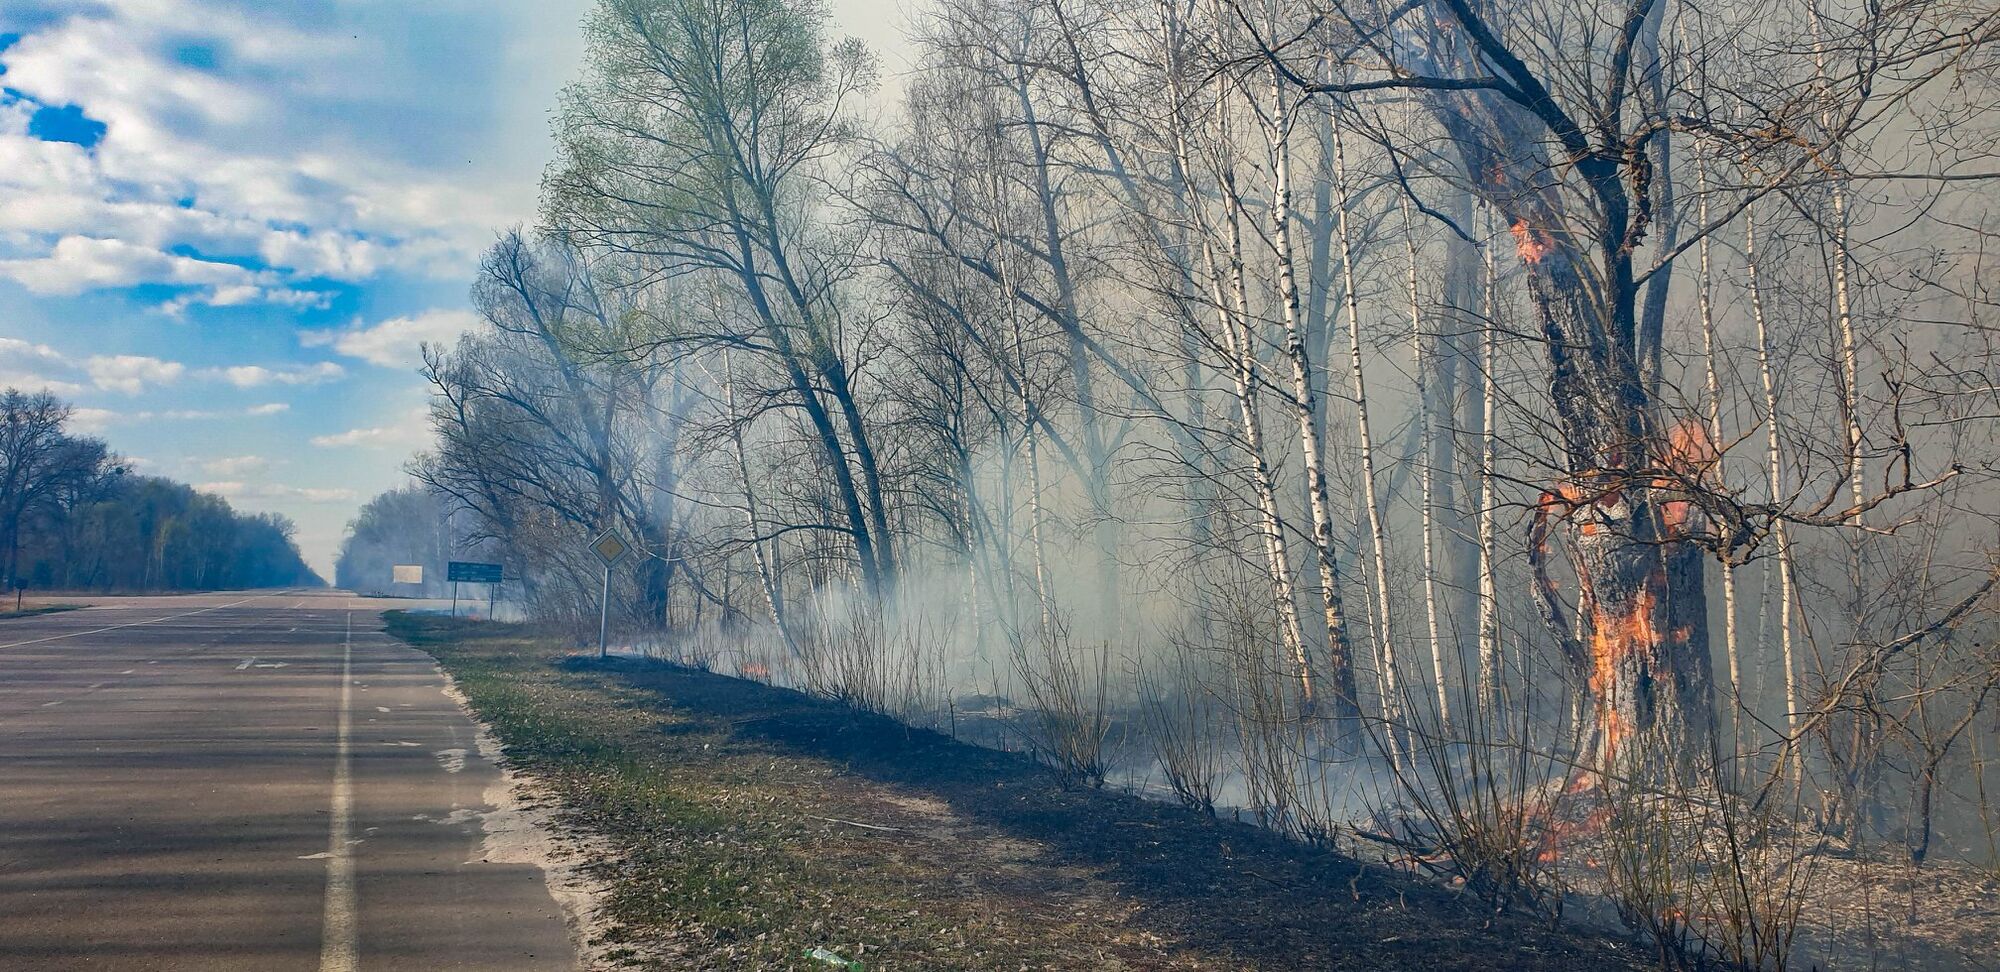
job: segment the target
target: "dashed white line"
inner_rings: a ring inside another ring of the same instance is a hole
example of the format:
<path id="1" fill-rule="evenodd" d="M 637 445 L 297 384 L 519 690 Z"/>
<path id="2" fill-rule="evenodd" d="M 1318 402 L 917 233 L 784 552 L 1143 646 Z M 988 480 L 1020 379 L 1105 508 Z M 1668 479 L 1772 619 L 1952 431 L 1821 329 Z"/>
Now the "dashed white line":
<path id="1" fill-rule="evenodd" d="M 253 656 L 244 660 L 235 666 L 235 670 L 240 671 L 248 669 L 257 659 Z"/>

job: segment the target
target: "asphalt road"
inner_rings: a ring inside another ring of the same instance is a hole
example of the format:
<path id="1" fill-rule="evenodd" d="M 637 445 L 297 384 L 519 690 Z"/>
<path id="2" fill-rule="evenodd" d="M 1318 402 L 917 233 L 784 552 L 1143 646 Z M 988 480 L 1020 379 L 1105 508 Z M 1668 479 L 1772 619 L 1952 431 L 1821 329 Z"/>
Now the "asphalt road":
<path id="1" fill-rule="evenodd" d="M 387 972 L 394 970 L 557 970 L 575 967 L 558 909 L 534 866 L 483 862 L 480 816 L 497 771 L 477 754 L 474 725 L 448 697 L 429 657 L 387 639 L 379 630 L 381 603 L 323 591 L 126 599 L 67 613 L 0 621 L 0 969 Z"/>

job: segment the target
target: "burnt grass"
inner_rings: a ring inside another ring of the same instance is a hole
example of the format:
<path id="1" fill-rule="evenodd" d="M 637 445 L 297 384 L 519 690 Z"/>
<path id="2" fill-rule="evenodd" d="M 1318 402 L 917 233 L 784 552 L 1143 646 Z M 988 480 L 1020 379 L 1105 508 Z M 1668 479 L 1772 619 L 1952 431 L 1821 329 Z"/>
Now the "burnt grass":
<path id="1" fill-rule="evenodd" d="M 1026 755 L 984 748 L 794 691 L 653 661 L 570 654 L 561 639 L 514 626 L 389 614 L 390 632 L 436 656 L 507 748 L 508 759 L 560 805 L 563 824 L 587 832 L 608 852 L 592 868 L 609 886 L 602 943 L 622 965 L 678 969 L 827 969 L 801 953 L 821 945 L 874 969 L 1189 969 L 1548 970 L 1645 968 L 1653 964 L 1638 950 L 1521 912 L 1497 912 L 1471 895 L 1370 862 L 1299 844 L 1260 828 L 1109 790 L 1068 787 Z"/>

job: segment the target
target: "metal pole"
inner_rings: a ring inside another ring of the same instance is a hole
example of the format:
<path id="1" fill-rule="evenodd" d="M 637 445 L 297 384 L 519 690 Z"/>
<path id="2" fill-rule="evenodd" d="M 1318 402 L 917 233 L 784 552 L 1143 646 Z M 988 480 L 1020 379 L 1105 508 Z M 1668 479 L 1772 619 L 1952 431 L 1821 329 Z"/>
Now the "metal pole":
<path id="1" fill-rule="evenodd" d="M 604 660 L 607 656 L 608 610 L 608 600 L 611 576 L 611 567 L 607 564 L 604 569 L 601 599 L 600 630 L 599 659 Z"/>
<path id="2" fill-rule="evenodd" d="M 495 608 L 497 604 L 497 591 L 499 584 L 496 582 L 489 585 L 489 610 L 488 621 L 496 620 L 495 615 Z"/>
<path id="3" fill-rule="evenodd" d="M 455 619 L 458 603 L 459 590 L 457 581 L 452 581 L 453 599 L 451 616 Z"/>

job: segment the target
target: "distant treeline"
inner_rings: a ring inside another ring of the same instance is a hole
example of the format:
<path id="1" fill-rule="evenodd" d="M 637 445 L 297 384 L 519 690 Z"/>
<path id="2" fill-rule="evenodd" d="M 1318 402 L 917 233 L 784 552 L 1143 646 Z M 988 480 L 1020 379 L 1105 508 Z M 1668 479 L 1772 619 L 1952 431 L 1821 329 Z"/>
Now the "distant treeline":
<path id="1" fill-rule="evenodd" d="M 305 563 L 293 538 L 296 526 L 283 515 L 241 513 L 226 501 L 165 478 L 137 475 L 99 439 L 73 434 L 68 428 L 72 408 L 51 394 L 0 391 L 0 579 L 10 589 L 19 581 L 35 589 L 111 591 L 227 589 L 323 585 L 323 581 Z"/>
<path id="2" fill-rule="evenodd" d="M 486 551 L 491 545 L 462 527 L 470 517 L 455 517 L 437 495 L 421 487 L 407 486 L 380 493 L 363 506 L 349 526 L 335 565 L 335 583 L 339 588 L 365 593 L 389 593 L 410 596 L 448 596 L 447 565 L 450 560 L 500 560 Z M 393 584 L 392 571 L 395 565 L 418 565 L 424 569 L 423 585 Z"/>

